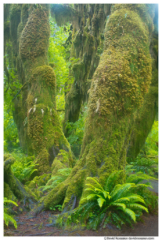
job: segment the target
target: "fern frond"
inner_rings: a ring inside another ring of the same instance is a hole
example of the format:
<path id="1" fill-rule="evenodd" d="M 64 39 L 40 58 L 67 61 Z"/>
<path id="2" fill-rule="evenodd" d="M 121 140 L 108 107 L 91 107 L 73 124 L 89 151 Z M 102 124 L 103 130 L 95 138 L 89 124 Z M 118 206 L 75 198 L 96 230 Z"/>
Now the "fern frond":
<path id="1" fill-rule="evenodd" d="M 146 211 L 148 214 L 148 209 L 142 205 L 137 203 L 131 203 L 127 204 L 127 207 L 131 209 L 142 210 Z"/>
<path id="2" fill-rule="evenodd" d="M 121 172 L 123 172 L 123 170 L 119 171 L 115 171 L 110 174 L 106 181 L 106 183 L 104 187 L 105 191 L 110 192 L 111 192 L 115 185 L 116 180 L 117 181 L 120 176 Z"/>
<path id="3" fill-rule="evenodd" d="M 128 223 L 131 227 L 132 225 L 132 220 L 129 215 L 128 216 L 125 212 L 121 211 L 118 211 L 118 216 L 123 220 L 124 224 Z"/>
<path id="4" fill-rule="evenodd" d="M 13 223 L 15 228 L 17 228 L 17 223 L 13 217 L 4 212 L 4 220 L 6 225 L 8 226 L 9 222 Z"/>
<path id="5" fill-rule="evenodd" d="M 144 204 L 145 204 L 145 202 L 143 198 L 139 195 L 135 194 L 133 194 L 129 196 L 126 197 L 129 198 L 129 202 L 133 203 L 136 202 L 140 202 Z"/>
<path id="6" fill-rule="evenodd" d="M 102 186 L 101 186 L 97 180 L 92 177 L 87 177 L 87 180 L 91 180 L 97 185 L 99 189 L 104 190 Z"/>
<path id="7" fill-rule="evenodd" d="M 100 208 L 102 207 L 105 201 L 106 200 L 101 197 L 97 199 L 98 204 Z"/>
<path id="8" fill-rule="evenodd" d="M 95 194 L 91 194 L 87 196 L 87 200 L 93 199 L 94 198 L 98 196 Z"/>
<path id="9" fill-rule="evenodd" d="M 84 206 L 79 209 L 78 213 L 81 213 L 81 219 L 87 219 L 87 218 L 92 210 L 96 205 L 96 203 L 94 202 L 87 202 Z"/>
<path id="10" fill-rule="evenodd" d="M 5 196 L 4 199 L 4 204 L 7 203 L 11 203 L 15 205 L 16 206 L 18 206 L 17 203 L 11 200 L 8 200 Z"/>
<path id="11" fill-rule="evenodd" d="M 127 197 L 122 197 L 124 198 L 120 198 L 114 201 L 115 203 L 119 203 L 117 202 L 121 203 L 123 202 L 124 203 L 129 202 L 131 200 Z"/>
<path id="12" fill-rule="evenodd" d="M 113 212 L 111 215 L 111 217 L 113 221 L 117 228 L 121 229 L 121 225 L 125 223 L 122 219 L 122 218 L 119 217 L 119 214 Z"/>
<path id="13" fill-rule="evenodd" d="M 119 198 L 124 197 L 125 194 L 126 196 L 126 194 L 130 189 L 131 188 L 135 186 L 135 184 L 133 183 L 126 183 L 121 185 L 115 190 L 115 191 L 111 193 L 111 197 L 114 201 L 115 200 Z"/>
<path id="14" fill-rule="evenodd" d="M 126 207 L 127 206 L 123 203 L 118 203 L 114 202 L 109 205 L 111 206 L 118 207 L 122 208 L 123 211 Z"/>
<path id="15" fill-rule="evenodd" d="M 102 213 L 100 214 L 91 222 L 90 227 L 94 230 L 96 230 L 102 221 L 105 216 L 106 213 Z"/>
<path id="16" fill-rule="evenodd" d="M 136 222 L 136 217 L 135 212 L 128 208 L 125 208 L 123 211 L 128 215 L 129 215 L 131 219 L 135 222 Z"/>

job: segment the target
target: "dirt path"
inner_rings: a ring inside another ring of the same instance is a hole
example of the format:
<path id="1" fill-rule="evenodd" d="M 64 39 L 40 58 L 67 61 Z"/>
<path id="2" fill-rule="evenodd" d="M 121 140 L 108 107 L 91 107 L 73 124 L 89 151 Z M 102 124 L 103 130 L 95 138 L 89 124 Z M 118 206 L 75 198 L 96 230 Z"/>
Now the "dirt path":
<path id="1" fill-rule="evenodd" d="M 144 220 L 134 225 L 133 229 L 128 227 L 124 226 L 122 230 L 117 229 L 115 226 L 109 225 L 104 229 L 98 230 L 99 231 L 87 230 L 88 229 L 82 230 L 78 230 L 72 231 L 63 229 L 59 229 L 55 227 L 51 226 L 48 219 L 53 216 L 57 212 L 48 211 L 44 211 L 39 214 L 35 217 L 29 217 L 29 215 L 25 212 L 16 217 L 16 218 L 18 225 L 17 229 L 14 229 L 14 227 L 10 226 L 9 227 L 4 229 L 4 236 L 158 236 L 158 215 L 144 215 L 142 219 Z"/>

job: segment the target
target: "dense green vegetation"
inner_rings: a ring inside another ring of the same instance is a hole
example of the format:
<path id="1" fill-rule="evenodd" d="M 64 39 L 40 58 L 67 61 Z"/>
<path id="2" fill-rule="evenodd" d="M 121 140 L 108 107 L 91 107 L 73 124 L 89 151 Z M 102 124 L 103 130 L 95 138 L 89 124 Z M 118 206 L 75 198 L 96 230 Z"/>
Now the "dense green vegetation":
<path id="1" fill-rule="evenodd" d="M 42 203 L 42 198 L 45 202 L 45 208 L 53 211 L 57 210 L 62 211 L 67 208 L 66 204 L 70 197 L 68 195 L 64 204 L 64 195 L 58 197 L 58 202 L 54 201 L 50 202 L 48 198 L 57 194 L 57 190 L 63 191 L 69 182 L 74 185 L 74 189 L 67 191 L 69 194 L 77 189 L 77 197 L 81 198 L 76 207 L 69 212 L 62 213 L 56 220 L 57 227 L 67 227 L 86 226 L 91 229 L 97 230 L 100 227 L 105 227 L 109 223 L 113 224 L 120 228 L 125 224 L 131 225 L 139 220 L 144 212 L 150 213 L 157 212 L 158 204 L 158 197 L 147 188 L 152 186 L 150 180 L 158 180 L 158 121 L 155 120 L 142 148 L 140 150 L 135 160 L 125 164 L 117 170 L 113 169 L 107 178 L 103 170 L 103 178 L 100 179 L 91 172 L 91 177 L 85 174 L 76 176 L 82 184 L 82 178 L 85 178 L 85 184 L 79 188 L 84 188 L 84 194 L 81 195 L 75 184 L 75 177 L 71 179 L 80 167 L 81 171 L 87 167 L 80 165 L 80 155 L 82 160 L 85 156 L 82 151 L 87 147 L 81 144 L 92 136 L 85 134 L 86 128 L 85 129 L 88 113 L 88 101 L 82 101 L 78 120 L 65 122 L 65 107 L 68 94 L 76 83 L 76 74 L 75 69 L 79 68 L 82 63 L 81 54 L 77 57 L 73 52 L 76 44 L 79 38 L 77 34 L 81 34 L 72 28 L 72 23 L 67 19 L 66 24 L 59 26 L 54 18 L 50 15 L 49 19 L 50 25 L 50 34 L 48 52 L 47 54 L 49 66 L 54 69 L 56 80 L 56 110 L 58 117 L 55 124 L 59 124 L 66 134 L 66 138 L 69 145 L 62 144 L 60 138 L 56 147 L 50 148 L 49 152 L 55 155 L 55 161 L 50 163 L 51 170 L 40 174 L 38 170 L 39 160 L 36 151 L 31 153 L 24 149 L 20 141 L 18 126 L 14 120 L 15 116 L 14 113 L 15 109 L 14 100 L 18 95 L 19 101 L 22 97 L 21 93 L 23 85 L 19 83 L 17 73 L 15 68 L 10 66 L 7 55 L 4 56 L 8 70 L 4 72 L 4 152 L 6 167 L 11 177 L 15 176 L 18 180 L 17 184 L 24 187 L 25 191 L 33 197 L 31 198 Z M 13 196 L 10 189 L 8 190 L 11 197 L 9 200 L 4 195 L 4 221 L 7 227 L 10 221 L 16 229 L 18 227 L 11 210 L 13 204 L 17 206 L 18 197 Z M 102 167 L 102 153 L 98 155 L 93 152 L 93 157 L 97 159 L 97 166 Z M 44 118 L 44 111 L 50 112 L 47 121 L 51 121 L 52 117 L 52 108 L 47 107 L 47 110 L 43 109 L 41 117 Z M 32 108 L 29 109 L 28 115 L 24 120 L 23 125 L 26 127 L 31 120 L 29 116 Z M 95 42 L 100 41 L 101 45 L 97 49 L 102 48 L 102 51 L 96 54 L 102 55 L 103 49 L 103 44 L 99 36 Z M 93 102 L 96 114 L 100 106 L 100 99 L 98 99 L 97 104 Z M 114 133 L 115 139 L 120 139 L 120 134 L 114 126 Z M 114 153 L 113 144 L 111 147 L 111 142 L 107 142 L 110 152 Z M 88 52 L 92 45 L 86 45 L 88 40 L 84 40 L 85 48 Z M 84 29 L 85 32 L 82 36 L 88 39 L 88 30 Z M 41 133 L 43 137 L 43 144 L 47 141 L 47 137 Z M 86 166 L 89 164 L 89 156 L 87 153 Z M 71 38 L 75 33 L 74 46 Z M 96 89 L 97 83 L 93 82 L 92 86 Z M 120 120 L 121 116 L 117 111 L 113 117 L 117 114 Z M 85 72 L 85 67 L 77 71 Z M 118 74 L 118 79 L 122 78 L 122 74 Z M 6 190 L 10 182 L 6 182 Z M 129 122 L 132 121 L 131 117 L 128 116 Z M 36 3 L 35 10 L 39 9 Z M 10 48 L 11 42 L 6 46 Z M 124 149 L 120 157 L 122 163 L 122 156 Z M 61 133 L 56 130 L 56 135 Z M 100 137 L 96 130 L 96 136 Z M 70 8 L 74 9 L 73 3 Z M 10 82 L 8 79 L 8 73 L 10 77 Z M 112 16 L 112 23 L 115 21 Z M 57 150 L 61 145 L 62 149 Z M 97 146 L 101 146 L 100 141 Z M 35 97 L 35 106 L 37 101 Z M 101 124 L 98 121 L 97 126 Z M 91 22 L 95 23 L 95 19 Z M 116 18 L 120 17 L 117 14 Z M 118 59 L 115 59 L 115 64 Z M 136 49 L 133 54 L 135 55 Z"/>

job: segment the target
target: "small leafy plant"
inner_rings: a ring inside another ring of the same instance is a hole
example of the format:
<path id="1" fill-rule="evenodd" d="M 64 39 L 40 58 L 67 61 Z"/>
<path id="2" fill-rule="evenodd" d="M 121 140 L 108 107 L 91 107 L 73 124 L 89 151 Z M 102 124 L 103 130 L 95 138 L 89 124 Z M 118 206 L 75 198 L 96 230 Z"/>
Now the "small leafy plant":
<path id="1" fill-rule="evenodd" d="M 17 228 L 17 223 L 14 218 L 10 215 L 9 216 L 7 205 L 10 204 L 15 204 L 13 205 L 18 206 L 17 203 L 11 200 L 8 200 L 5 196 L 4 199 L 4 221 L 7 226 L 8 226 L 9 222 L 13 223 L 14 227 Z"/>
<path id="2" fill-rule="evenodd" d="M 57 210 L 58 208 L 58 211 L 62 211 L 62 205 L 58 204 L 60 205 L 55 205 L 55 207 L 50 207 L 49 209 L 53 211 Z"/>
<path id="3" fill-rule="evenodd" d="M 132 193 L 132 189 L 137 187 L 139 185 L 134 183 L 115 184 L 116 180 L 119 179 L 120 175 L 122 171 L 118 171 L 112 173 L 107 179 L 104 187 L 102 187 L 100 183 L 94 178 L 90 177 L 87 178 L 87 185 L 86 183 L 87 188 L 85 189 L 86 195 L 80 202 L 80 206 L 71 214 L 70 218 L 70 222 L 76 223 L 78 219 L 86 224 L 88 228 L 91 228 L 95 230 L 100 226 L 104 228 L 109 221 L 114 224 L 119 228 L 121 228 L 121 225 L 127 223 L 132 225 L 132 222 L 136 222 L 136 218 L 141 215 L 142 215 L 142 211 L 148 212 L 144 199 L 138 194 Z M 69 223 L 69 218 L 67 219 L 68 223 Z"/>

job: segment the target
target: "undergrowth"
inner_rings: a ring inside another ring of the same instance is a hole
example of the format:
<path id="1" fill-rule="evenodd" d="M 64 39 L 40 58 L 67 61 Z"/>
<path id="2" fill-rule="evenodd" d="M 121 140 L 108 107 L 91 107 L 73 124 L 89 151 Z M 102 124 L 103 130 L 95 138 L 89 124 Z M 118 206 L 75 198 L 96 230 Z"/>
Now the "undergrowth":
<path id="1" fill-rule="evenodd" d="M 15 219 L 14 219 L 12 215 L 10 215 L 9 210 L 9 205 L 14 204 L 12 205 L 18 206 L 16 202 L 13 201 L 8 199 L 5 197 L 4 198 L 4 222 L 7 227 L 10 221 L 14 226 L 16 229 L 17 227 L 17 223 Z"/>
<path id="2" fill-rule="evenodd" d="M 145 178 L 149 180 L 150 178 L 148 175 L 141 173 L 132 177 L 127 177 L 125 184 L 119 184 L 115 185 L 115 181 L 120 179 L 120 175 L 122 171 L 117 171 L 110 174 L 106 181 L 104 186 L 101 185 L 96 178 L 88 177 L 85 192 L 86 192 L 86 196 L 80 200 L 79 206 L 70 213 L 66 213 L 58 217 L 56 221 L 57 226 L 64 227 L 62 226 L 69 227 L 77 225 L 85 226 L 89 229 L 97 230 L 100 226 L 101 227 L 105 228 L 108 223 L 116 225 L 120 230 L 123 224 L 129 224 L 131 227 L 133 223 L 137 221 L 144 211 L 148 213 L 150 190 L 149 193 L 146 190 L 150 183 L 145 184 L 140 182 Z M 148 195 L 146 197 L 146 192 Z"/>

